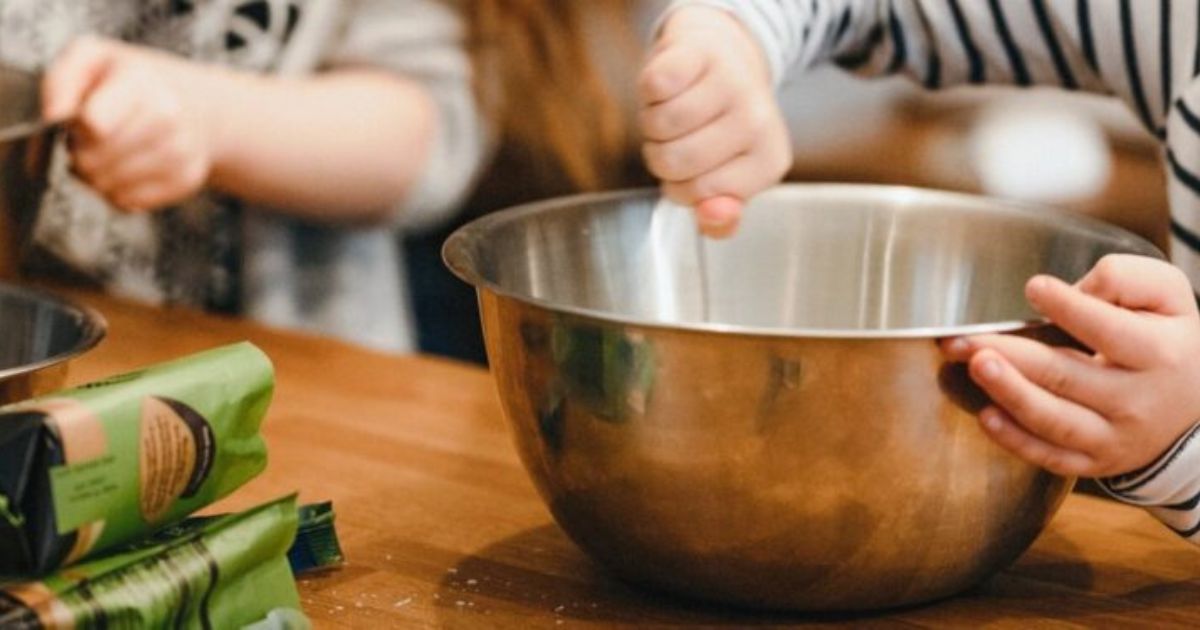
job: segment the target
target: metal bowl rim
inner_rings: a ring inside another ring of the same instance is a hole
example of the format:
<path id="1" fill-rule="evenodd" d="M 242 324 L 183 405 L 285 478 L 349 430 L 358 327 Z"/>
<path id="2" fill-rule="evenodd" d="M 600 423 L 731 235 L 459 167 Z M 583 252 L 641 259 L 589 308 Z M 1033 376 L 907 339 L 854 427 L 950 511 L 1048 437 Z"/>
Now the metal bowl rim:
<path id="1" fill-rule="evenodd" d="M 941 338 L 986 334 L 1009 333 L 1050 324 L 1046 318 L 977 323 L 955 326 L 878 329 L 846 329 L 750 326 L 704 322 L 668 322 L 638 317 L 622 316 L 603 310 L 560 304 L 507 289 L 481 275 L 472 263 L 468 251 L 471 242 L 492 231 L 499 225 L 516 221 L 527 216 L 548 212 L 566 207 L 645 197 L 650 200 L 659 194 L 655 188 L 632 189 L 578 194 L 525 203 L 491 213 L 467 223 L 453 232 L 442 246 L 442 261 L 456 277 L 480 290 L 486 290 L 496 295 L 553 312 L 588 318 L 603 322 L 651 329 L 739 335 L 752 337 L 881 340 Z M 1105 233 L 1125 240 L 1131 249 L 1141 249 L 1137 254 L 1165 259 L 1161 250 L 1147 240 L 1120 227 L 1094 218 L 1050 207 L 971 194 L 906 186 L 840 183 L 788 183 L 777 186 L 771 190 L 799 190 L 817 193 L 830 192 L 867 199 L 879 199 L 903 195 L 918 200 L 957 202 L 974 206 L 967 211 L 991 210 L 1045 219 L 1048 214 L 1057 222 L 1093 233 Z"/>
<path id="2" fill-rule="evenodd" d="M 35 362 L 0 370 L 0 381 L 33 373 L 41 370 L 76 358 L 96 347 L 106 336 L 108 329 L 107 320 L 96 309 L 42 290 L 0 283 L 0 295 L 10 295 L 34 302 L 49 304 L 66 312 L 75 314 L 81 323 L 82 337 L 71 349 Z"/>

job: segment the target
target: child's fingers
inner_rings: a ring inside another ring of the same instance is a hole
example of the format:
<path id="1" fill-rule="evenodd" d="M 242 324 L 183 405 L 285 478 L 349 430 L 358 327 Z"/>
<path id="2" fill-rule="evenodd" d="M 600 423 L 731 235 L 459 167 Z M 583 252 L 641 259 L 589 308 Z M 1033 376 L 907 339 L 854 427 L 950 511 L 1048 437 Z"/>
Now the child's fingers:
<path id="1" fill-rule="evenodd" d="M 1118 364 L 1133 368 L 1145 368 L 1154 363 L 1156 354 L 1153 350 L 1164 341 L 1142 316 L 1088 294 L 1052 276 L 1036 276 L 1026 286 L 1026 297 L 1036 309 L 1085 345 Z"/>
<path id="2" fill-rule="evenodd" d="M 969 337 L 949 337 L 938 340 L 938 347 L 943 357 L 948 361 L 954 363 L 964 363 L 968 361 L 974 352 L 971 342 Z"/>
<path id="3" fill-rule="evenodd" d="M 679 44 L 665 47 L 651 59 L 642 71 L 638 81 L 638 93 L 642 105 L 653 105 L 667 101 L 679 95 L 699 81 L 704 74 L 707 66 L 708 54 L 691 46 Z"/>
<path id="4" fill-rule="evenodd" d="M 110 197 L 117 197 L 124 191 L 131 190 L 144 183 L 159 180 L 170 179 L 181 166 L 178 160 L 169 155 L 160 147 L 134 153 L 106 164 L 102 170 L 92 173 L 86 173 L 90 185 L 98 191 Z"/>
<path id="5" fill-rule="evenodd" d="M 729 196 L 718 196 L 698 202 L 695 207 L 695 213 L 700 231 L 708 237 L 719 239 L 731 236 L 735 233 L 743 211 L 743 203 L 740 199 Z"/>
<path id="6" fill-rule="evenodd" d="M 48 122 L 62 122 L 74 117 L 92 89 L 102 81 L 115 59 L 114 44 L 92 37 L 81 37 L 68 46 L 47 71 L 42 82 L 42 117 Z"/>
<path id="7" fill-rule="evenodd" d="M 1197 306 L 1190 282 L 1180 269 L 1164 261 L 1142 256 L 1113 254 L 1102 258 L 1077 285 L 1080 290 L 1108 302 L 1129 309 L 1147 311 L 1170 316 L 1191 314 L 1196 311 Z"/>
<path id="8" fill-rule="evenodd" d="M 107 196 L 112 203 L 119 208 L 133 213 L 157 210 L 182 200 L 178 186 L 174 182 L 155 179 L 142 183 L 124 190 L 116 191 Z"/>
<path id="9" fill-rule="evenodd" d="M 644 108 L 639 113 L 640 129 L 645 139 L 656 142 L 668 142 L 692 133 L 704 126 L 714 122 L 728 109 L 736 94 L 710 72 L 695 85 L 673 99 Z"/>
<path id="10" fill-rule="evenodd" d="M 143 105 L 144 88 L 132 74 L 117 71 L 111 73 L 87 96 L 78 113 L 78 122 L 84 133 L 91 141 L 106 142 L 127 132 L 128 128 L 139 121 Z"/>
<path id="11" fill-rule="evenodd" d="M 752 152 L 735 157 L 717 168 L 697 178 L 682 182 L 665 182 L 662 187 L 665 195 L 683 205 L 694 206 L 707 199 L 723 196 L 727 196 L 739 199 L 749 199 L 780 181 L 786 171 L 788 163 L 786 159 L 771 159 L 760 154 Z"/>
<path id="12" fill-rule="evenodd" d="M 689 135 L 667 143 L 649 142 L 644 144 L 644 157 L 649 170 L 662 180 L 669 182 L 690 181 L 714 170 L 750 148 L 754 140 L 751 133 L 736 115 L 727 115 Z"/>
<path id="13" fill-rule="evenodd" d="M 1015 334 L 987 334 L 970 336 L 946 338 L 939 340 L 939 348 L 947 360 L 953 362 L 967 362 L 980 349 L 988 344 L 976 343 L 980 340 L 986 340 L 990 341 L 994 338 L 1001 343 L 1010 338 L 1014 338 L 1044 346 L 1054 352 L 1063 355 L 1066 359 L 1085 362 L 1097 366 L 1094 355 L 1069 347 L 1053 346 Z"/>
<path id="14" fill-rule="evenodd" d="M 83 141 L 73 146 L 72 159 L 73 166 L 78 172 L 92 177 L 99 176 L 138 156 L 153 154 L 157 155 L 172 136 L 170 126 L 166 121 L 149 117 L 136 117 L 134 123 L 124 126 L 117 135 L 104 141 Z"/>
<path id="15" fill-rule="evenodd" d="M 1040 438 L 1026 430 L 1010 416 L 996 407 L 987 407 L 979 414 L 980 426 L 991 439 L 999 445 L 1024 460 L 1056 474 L 1067 476 L 1090 476 L 1096 468 L 1096 462 L 1087 454 L 1056 446 Z"/>
<path id="16" fill-rule="evenodd" d="M 184 158 L 168 155 L 164 161 L 171 167 L 156 169 L 151 165 L 139 166 L 130 165 L 127 174 L 130 179 L 107 196 L 120 207 L 136 210 L 154 210 L 183 201 L 193 196 L 204 187 L 209 175 L 208 161 L 194 157 Z"/>
<path id="17" fill-rule="evenodd" d="M 970 360 L 969 369 L 972 379 L 991 397 L 994 402 L 1032 434 L 1053 445 L 1076 451 L 1093 454 L 1103 451 L 1106 447 L 1110 432 L 1110 425 L 1094 412 L 1078 404 L 1063 399 L 1032 383 L 999 353 L 990 349 L 983 349 Z"/>
<path id="18" fill-rule="evenodd" d="M 1014 335 L 977 335 L 960 340 L 965 349 L 958 347 L 952 349 L 956 355 L 947 357 L 955 361 L 966 361 L 985 348 L 998 352 L 1026 379 L 1049 392 L 1107 416 L 1115 411 L 1121 403 L 1120 384 L 1112 370 L 1098 365 L 1090 356 L 1073 349 L 1052 347 L 1037 341 Z"/>

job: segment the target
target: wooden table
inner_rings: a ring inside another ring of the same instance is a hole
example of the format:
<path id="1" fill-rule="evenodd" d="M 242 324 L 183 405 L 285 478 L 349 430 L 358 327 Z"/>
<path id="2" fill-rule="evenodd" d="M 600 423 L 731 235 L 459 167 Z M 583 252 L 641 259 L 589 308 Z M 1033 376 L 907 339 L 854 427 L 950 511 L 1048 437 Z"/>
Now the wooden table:
<path id="1" fill-rule="evenodd" d="M 266 430 L 271 456 L 268 472 L 218 507 L 237 510 L 298 489 L 303 500 L 333 499 L 348 563 L 343 569 L 300 581 L 304 609 L 318 627 L 401 628 L 673 627 L 687 625 L 722 627 L 806 625 L 1051 627 L 1133 625 L 1200 625 L 1200 552 L 1176 538 L 1139 510 L 1084 496 L 1072 496 L 1046 533 L 1018 563 L 971 593 L 929 606 L 864 618 L 761 616 L 699 607 L 635 592 L 599 572 L 553 523 L 521 468 L 505 430 L 489 376 L 480 369 L 431 358 L 386 356 L 321 339 L 273 331 L 249 324 L 182 311 L 158 311 L 84 293 L 76 297 L 99 308 L 110 321 L 109 339 L 73 367 L 72 382 L 88 380 L 244 338 L 259 344 L 277 362 L 278 388 Z"/>

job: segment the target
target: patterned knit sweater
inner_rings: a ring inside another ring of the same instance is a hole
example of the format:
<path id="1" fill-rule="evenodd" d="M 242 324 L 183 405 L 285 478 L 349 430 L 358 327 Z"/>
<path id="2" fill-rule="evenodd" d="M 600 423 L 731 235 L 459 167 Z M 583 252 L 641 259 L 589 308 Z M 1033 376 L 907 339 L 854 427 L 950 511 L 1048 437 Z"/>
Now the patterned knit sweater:
<path id="1" fill-rule="evenodd" d="M 266 208 L 250 208 L 232 198 L 205 194 L 155 215 L 125 215 L 114 210 L 70 174 L 65 149 L 57 147 L 49 179 L 50 185 L 32 222 L 36 251 L 53 264 L 33 263 L 35 271 L 64 267 L 94 279 L 112 292 L 154 303 L 176 303 L 247 315 L 268 323 L 330 334 L 385 350 L 411 349 L 409 317 L 396 229 L 433 222 L 452 212 L 472 183 L 484 159 L 486 135 L 471 92 L 470 63 L 462 49 L 462 27 L 453 8 L 435 0 L 11 0 L 0 0 L 0 61 L 27 68 L 44 68 L 73 37 L 89 32 L 168 50 L 201 62 L 220 63 L 250 72 L 300 75 L 355 64 L 388 69 L 422 83 L 439 106 L 439 128 L 427 169 L 411 196 L 396 208 L 394 223 L 365 228 L 307 224 Z"/>

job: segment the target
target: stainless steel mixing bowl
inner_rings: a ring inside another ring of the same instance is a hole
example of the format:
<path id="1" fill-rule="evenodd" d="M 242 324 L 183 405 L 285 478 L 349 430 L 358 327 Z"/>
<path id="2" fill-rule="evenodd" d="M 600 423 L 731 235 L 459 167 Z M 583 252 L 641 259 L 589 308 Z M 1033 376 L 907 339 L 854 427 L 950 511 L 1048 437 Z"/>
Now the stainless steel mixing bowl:
<path id="1" fill-rule="evenodd" d="M 0 283 L 0 404 L 12 402 L 51 392 L 61 387 L 65 381 L 69 362 L 97 345 L 106 333 L 106 321 L 95 311 L 45 293 Z"/>
<path id="2" fill-rule="evenodd" d="M 1152 245 L 1126 232 L 1085 218 L 962 195 L 889 187 L 795 184 L 777 188 L 751 203 L 738 236 L 722 242 L 699 239 L 687 211 L 656 206 L 657 196 L 647 191 L 577 197 L 525 206 L 482 218 L 454 234 L 443 251 L 449 267 L 478 288 L 489 358 L 522 460 L 561 527 L 596 560 L 629 581 L 688 596 L 752 607 L 809 610 L 873 609 L 924 601 L 959 592 L 1011 562 L 1034 540 L 1073 484 L 1017 460 L 988 441 L 973 417 L 983 400 L 959 366 L 945 365 L 934 342 L 940 337 L 986 331 L 1015 331 L 1051 338 L 1056 330 L 1040 323 L 1023 298 L 1023 284 L 1036 272 L 1076 280 L 1104 255 L 1121 251 L 1161 257 Z"/>

